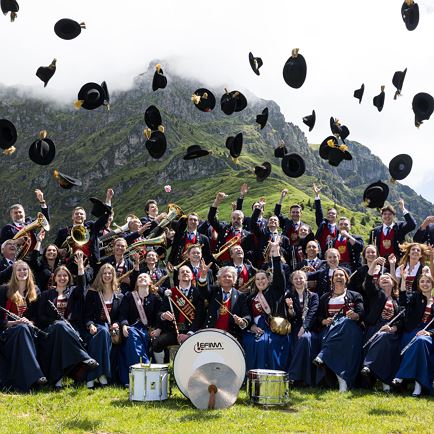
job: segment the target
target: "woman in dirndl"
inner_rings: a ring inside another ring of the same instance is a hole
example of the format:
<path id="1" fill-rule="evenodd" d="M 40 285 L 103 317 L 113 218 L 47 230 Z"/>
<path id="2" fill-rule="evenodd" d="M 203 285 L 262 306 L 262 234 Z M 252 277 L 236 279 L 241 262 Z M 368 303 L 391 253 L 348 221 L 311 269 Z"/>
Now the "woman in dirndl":
<path id="1" fill-rule="evenodd" d="M 84 315 L 87 331 L 84 335 L 84 339 L 87 344 L 87 350 L 90 356 L 96 360 L 99 364 L 97 368 L 88 373 L 87 378 L 87 387 L 91 389 L 95 387 L 95 380 L 98 380 L 100 386 L 106 386 L 109 379 L 115 380 L 117 361 L 117 349 L 112 348 L 112 339 L 116 344 L 120 344 L 120 330 L 118 321 L 119 309 L 123 295 L 120 291 L 114 267 L 109 264 L 103 264 L 99 270 L 95 279 L 92 285 L 87 292 L 85 299 L 85 311 Z M 114 348 L 119 345 L 113 345 Z"/>
<path id="2" fill-rule="evenodd" d="M 140 273 L 137 278 L 134 290 L 125 294 L 121 303 L 119 317 L 121 327 L 124 340 L 119 353 L 119 373 L 121 384 L 128 386 L 129 382 L 129 367 L 141 361 L 148 363 L 151 358 L 149 345 L 150 339 L 159 336 L 161 329 L 157 328 L 158 317 L 157 315 L 161 310 L 161 298 L 158 293 L 158 290 L 152 286 L 152 279 L 148 273 Z M 139 268 L 139 255 L 135 256 L 135 271 L 138 272 Z"/>
<path id="3" fill-rule="evenodd" d="M 266 271 L 260 270 L 255 274 L 254 292 L 246 298 L 253 321 L 249 329 L 244 332 L 242 342 L 246 357 L 246 371 L 253 369 L 269 369 L 286 371 L 288 367 L 291 337 L 289 333 L 279 329 L 279 334 L 275 332 L 269 327 L 273 325 L 272 316 L 286 319 L 286 323 L 289 327 L 284 299 L 285 285 L 285 278 L 282 270 L 279 244 L 280 240 L 272 241 L 270 251 L 272 258 L 273 275 L 271 279 Z"/>
<path id="4" fill-rule="evenodd" d="M 42 368 L 50 384 L 54 385 L 57 390 L 63 387 L 62 380 L 64 376 L 70 376 L 78 380 L 80 374 L 97 367 L 98 363 L 88 355 L 84 347 L 80 334 L 84 297 L 84 271 L 83 254 L 82 250 L 77 250 L 74 255 L 78 270 L 78 286 L 72 286 L 73 278 L 67 267 L 62 265 L 54 270 L 53 277 L 54 287 L 43 292 L 39 301 L 38 316 L 38 325 L 49 335 L 44 338 L 39 338 L 39 357 Z"/>
<path id="5" fill-rule="evenodd" d="M 397 284 L 390 273 L 379 274 L 386 262 L 386 258 L 378 257 L 370 265 L 365 281 L 364 286 L 369 308 L 365 313 L 364 323 L 367 328 L 365 336 L 365 348 L 363 364 L 361 374 L 366 378 L 367 386 L 373 386 L 376 379 L 382 381 L 383 391 L 388 392 L 392 381 L 399 367 L 400 355 L 400 332 L 403 322 L 403 312 L 399 310 Z"/>
<path id="6" fill-rule="evenodd" d="M 39 294 L 39 290 L 35 284 L 33 275 L 27 263 L 20 260 L 13 264 L 11 279 L 8 284 L 0 287 L 0 306 L 20 318 L 16 319 L 9 316 L 5 311 L 1 310 L 0 315 L 0 387 L 17 390 L 23 392 L 27 392 L 34 386 L 45 385 L 47 381 L 37 359 L 36 340 L 35 331 L 31 324 L 37 320 L 37 305 Z"/>
<path id="7" fill-rule="evenodd" d="M 395 387 L 402 388 L 404 381 L 410 381 L 414 380 L 415 383 L 413 392 L 413 396 L 417 397 L 421 395 L 423 391 L 432 393 L 434 376 L 434 347 L 433 343 L 434 331 L 434 325 L 433 321 L 434 315 L 433 292 L 434 280 L 430 273 L 421 275 L 417 283 L 418 291 L 408 292 L 406 290 L 405 283 L 406 271 L 401 269 L 402 277 L 402 284 L 400 290 L 400 297 L 406 310 L 404 327 L 405 331 L 402 341 L 403 350 L 407 347 L 403 355 L 399 369 L 392 383 Z"/>
<path id="8" fill-rule="evenodd" d="M 298 385 L 312 385 L 314 382 L 313 367 L 312 363 L 320 348 L 318 334 L 314 331 L 316 324 L 316 317 L 319 304 L 319 295 L 307 289 L 307 277 L 305 271 L 297 270 L 291 274 L 292 290 L 286 294 L 285 298 L 289 311 L 289 315 L 292 325 L 292 335 L 291 362 L 289 368 L 289 381 Z"/>
<path id="9" fill-rule="evenodd" d="M 341 268 L 337 268 L 334 272 L 332 278 L 332 290 L 321 297 L 319 307 L 318 320 L 323 329 L 321 335 L 321 350 L 313 362 L 320 368 L 317 372 L 317 382 L 321 381 L 326 373 L 333 373 L 337 378 L 340 392 L 344 392 L 353 385 L 360 368 L 362 352 L 363 333 L 360 324 L 363 318 L 364 310 L 362 296 L 358 293 L 347 290 L 347 286 L 349 278 L 347 272 Z"/>

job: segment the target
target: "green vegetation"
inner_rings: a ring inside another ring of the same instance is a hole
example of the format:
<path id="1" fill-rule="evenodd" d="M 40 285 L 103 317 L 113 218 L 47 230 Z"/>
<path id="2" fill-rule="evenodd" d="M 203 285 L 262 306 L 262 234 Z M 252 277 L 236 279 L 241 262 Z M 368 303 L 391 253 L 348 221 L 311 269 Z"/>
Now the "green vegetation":
<path id="1" fill-rule="evenodd" d="M 150 433 L 235 432 L 317 432 L 339 433 L 344 432 L 364 433 L 368 432 L 385 433 L 431 432 L 434 421 L 433 398 L 416 399 L 406 396 L 385 394 L 381 392 L 366 393 L 361 391 L 340 394 L 336 391 L 328 391 L 317 389 L 301 389 L 290 392 L 290 405 L 284 408 L 267 409 L 249 404 L 245 391 L 240 393 L 237 403 L 229 409 L 214 411 L 198 411 L 175 387 L 172 397 L 161 403 L 129 402 L 127 390 L 114 387 L 89 391 L 85 387 L 75 388 L 69 387 L 61 392 L 43 392 L 27 395 L 0 394 L 0 424 L 3 433 L 139 433 L 146 432 Z"/>

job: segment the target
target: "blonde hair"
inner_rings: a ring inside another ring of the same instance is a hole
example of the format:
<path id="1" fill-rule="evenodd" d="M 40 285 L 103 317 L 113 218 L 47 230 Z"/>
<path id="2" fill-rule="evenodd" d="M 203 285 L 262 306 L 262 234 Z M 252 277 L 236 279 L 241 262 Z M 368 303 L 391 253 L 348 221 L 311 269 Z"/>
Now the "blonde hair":
<path id="1" fill-rule="evenodd" d="M 403 242 L 405 243 L 399 245 L 400 250 L 403 254 L 403 255 L 399 263 L 399 265 L 406 265 L 409 260 L 409 256 L 411 248 L 416 245 L 420 247 L 421 251 L 421 257 L 419 260 L 422 266 L 423 266 L 430 255 L 429 251 L 429 247 L 427 245 L 414 242 L 408 243 L 410 242 Z"/>
<path id="2" fill-rule="evenodd" d="M 102 277 L 104 272 L 104 270 L 108 268 L 112 272 L 112 276 L 113 276 L 111 284 L 111 288 L 114 293 L 116 293 L 120 291 L 119 286 L 119 284 L 114 267 L 110 264 L 107 263 L 102 265 L 98 272 L 92 285 L 92 289 L 95 291 L 102 292 L 104 288 L 104 285 Z"/>
<path id="3" fill-rule="evenodd" d="M 19 260 L 13 264 L 12 275 L 10 280 L 8 284 L 7 297 L 18 306 L 26 305 L 25 299 L 26 297 L 30 303 L 37 299 L 37 292 L 33 274 L 28 264 L 25 261 Z M 19 281 L 17 277 L 17 268 L 23 265 L 27 266 L 28 272 L 28 277 L 26 282 L 25 297 L 22 297 L 19 291 Z"/>

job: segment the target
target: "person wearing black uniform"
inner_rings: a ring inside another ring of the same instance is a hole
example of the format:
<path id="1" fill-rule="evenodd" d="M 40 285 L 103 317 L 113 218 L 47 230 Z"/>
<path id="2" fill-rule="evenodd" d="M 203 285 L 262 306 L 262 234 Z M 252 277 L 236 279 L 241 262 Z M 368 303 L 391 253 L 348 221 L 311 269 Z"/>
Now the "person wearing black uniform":
<path id="1" fill-rule="evenodd" d="M 425 243 L 432 246 L 434 245 L 434 216 L 429 216 L 425 218 L 425 219 L 414 235 L 413 240 L 415 242 L 421 243 L 421 244 Z"/>
<path id="2" fill-rule="evenodd" d="M 283 200 L 287 194 L 289 190 L 285 189 L 281 191 L 281 196 L 279 202 L 275 205 L 274 214 L 278 217 L 280 225 L 282 229 L 282 234 L 288 238 L 291 245 L 297 245 L 299 237 L 298 232 L 299 228 L 303 223 L 301 220 L 302 211 L 302 207 L 300 205 L 296 204 L 291 205 L 290 210 L 290 214 L 291 218 L 284 217 L 281 210 Z"/>
<path id="3" fill-rule="evenodd" d="M 140 265 L 140 273 L 147 273 L 151 278 L 153 284 L 159 281 L 165 276 L 168 276 L 165 280 L 160 283 L 157 289 L 161 297 L 163 296 L 165 290 L 171 287 L 170 277 L 166 268 L 159 266 L 159 254 L 153 249 L 151 248 L 144 253 L 145 257 L 145 263 Z M 136 273 L 132 273 L 130 286 L 134 289 Z"/>
<path id="4" fill-rule="evenodd" d="M 230 248 L 230 254 L 231 260 L 227 264 L 228 266 L 232 266 L 236 269 L 237 273 L 237 278 L 235 286 L 236 289 L 245 288 L 248 281 L 255 275 L 256 269 L 249 263 L 244 261 L 244 251 L 240 245 L 235 245 Z"/>
<path id="5" fill-rule="evenodd" d="M 81 366 L 88 370 L 96 368 L 99 364 L 90 357 L 83 346 L 80 334 L 84 300 L 84 286 L 85 282 L 83 256 L 82 251 L 76 251 L 75 256 L 75 261 L 78 267 L 78 286 L 72 286 L 72 275 L 65 266 L 58 266 L 54 272 L 53 287 L 43 292 L 39 301 L 38 314 L 38 325 L 49 335 L 44 338 L 39 338 L 39 350 L 41 367 L 50 384 L 54 385 L 56 389 L 62 388 L 62 378 L 69 375 L 73 376 L 79 371 Z"/>
<path id="6" fill-rule="evenodd" d="M 108 384 L 108 380 L 116 378 L 116 350 L 111 355 L 112 349 L 112 336 L 120 335 L 119 320 L 119 309 L 123 295 L 120 291 L 114 267 L 109 264 L 103 264 L 99 270 L 95 279 L 88 291 L 85 297 L 85 303 L 84 320 L 87 331 L 84 335 L 89 355 L 99 363 L 99 367 L 88 373 L 87 378 L 87 388 L 93 388 L 95 380 L 98 379 L 100 385 L 104 386 Z"/>
<path id="7" fill-rule="evenodd" d="M 33 275 L 28 264 L 20 260 L 13 265 L 12 277 L 9 284 L 0 287 L 0 306 L 20 318 L 14 319 L 8 316 L 4 311 L 0 311 L 0 387 L 9 388 L 23 392 L 27 392 L 34 386 L 43 385 L 48 382 L 44 375 L 37 358 L 35 331 L 31 324 L 36 322 L 39 291 L 35 284 Z"/>

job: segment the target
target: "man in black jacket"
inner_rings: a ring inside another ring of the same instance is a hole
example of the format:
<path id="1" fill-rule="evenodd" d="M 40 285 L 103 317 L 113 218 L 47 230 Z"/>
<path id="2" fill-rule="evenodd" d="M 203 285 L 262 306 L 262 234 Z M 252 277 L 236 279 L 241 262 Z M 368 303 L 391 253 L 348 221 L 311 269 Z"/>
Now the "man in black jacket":
<path id="1" fill-rule="evenodd" d="M 398 259 L 402 256 L 398 245 L 405 241 L 405 236 L 416 228 L 416 222 L 412 215 L 405 209 L 404 200 L 400 198 L 399 203 L 399 207 L 403 214 L 405 221 L 401 221 L 393 222 L 396 215 L 394 207 L 390 205 L 384 206 L 381 210 L 382 225 L 376 227 L 370 232 L 369 243 L 377 246 L 380 257 L 388 258 L 390 254 L 394 254 Z"/>
<path id="2" fill-rule="evenodd" d="M 421 244 L 425 243 L 432 246 L 434 245 L 434 216 L 429 216 L 425 218 L 425 219 L 414 235 L 413 240 L 415 242 L 421 243 Z"/>
<path id="3" fill-rule="evenodd" d="M 303 223 L 301 220 L 302 211 L 302 207 L 300 205 L 296 204 L 291 205 L 290 210 L 290 218 L 284 217 L 281 209 L 283 200 L 286 196 L 289 190 L 285 189 L 281 191 L 281 196 L 278 203 L 275 205 L 274 214 L 278 217 L 280 225 L 282 229 L 282 234 L 286 236 L 289 240 L 291 245 L 297 245 L 299 240 L 298 232 L 299 228 Z"/>

